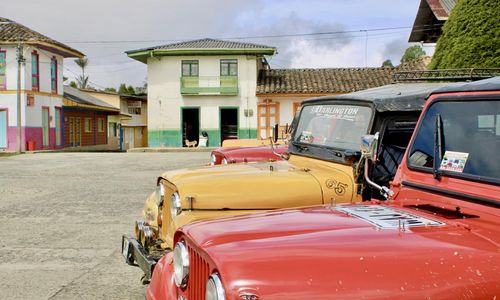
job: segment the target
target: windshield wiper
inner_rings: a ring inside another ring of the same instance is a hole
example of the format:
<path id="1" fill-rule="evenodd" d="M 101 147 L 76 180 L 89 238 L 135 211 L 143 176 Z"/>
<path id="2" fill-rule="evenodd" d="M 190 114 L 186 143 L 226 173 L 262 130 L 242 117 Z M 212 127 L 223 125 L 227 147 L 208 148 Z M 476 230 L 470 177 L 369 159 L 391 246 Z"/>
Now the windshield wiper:
<path id="1" fill-rule="evenodd" d="M 439 170 L 442 159 L 444 147 L 444 139 L 443 130 L 442 126 L 443 126 L 441 115 L 437 113 L 436 117 L 434 137 L 434 147 L 433 170 L 433 175 L 435 179 L 440 180 L 443 171 Z"/>
<path id="2" fill-rule="evenodd" d="M 295 147 L 299 148 L 300 151 L 305 152 L 303 151 L 307 151 L 310 149 L 306 146 L 302 145 L 297 142 L 293 141 L 292 143 Z"/>
<path id="3" fill-rule="evenodd" d="M 361 153 L 360 151 L 348 150 L 344 150 L 343 155 L 344 153 L 345 160 L 351 163 L 353 163 L 361 158 Z"/>

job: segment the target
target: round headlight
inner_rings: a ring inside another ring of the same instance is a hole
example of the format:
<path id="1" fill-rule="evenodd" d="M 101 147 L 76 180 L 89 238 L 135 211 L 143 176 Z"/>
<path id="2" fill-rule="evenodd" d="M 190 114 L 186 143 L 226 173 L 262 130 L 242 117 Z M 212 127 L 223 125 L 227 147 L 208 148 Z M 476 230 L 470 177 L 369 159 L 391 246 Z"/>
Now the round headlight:
<path id="1" fill-rule="evenodd" d="M 226 158 L 223 158 L 222 160 L 222 164 L 228 164 L 228 162 Z"/>
<path id="2" fill-rule="evenodd" d="M 178 287 L 184 287 L 187 283 L 189 272 L 189 254 L 188 250 L 183 241 L 177 243 L 173 251 L 174 277 L 175 282 Z"/>
<path id="3" fill-rule="evenodd" d="M 165 191 L 163 184 L 160 183 L 157 187 L 155 193 L 156 191 L 156 201 L 158 206 L 161 206 L 163 203 Z"/>
<path id="4" fill-rule="evenodd" d="M 170 210 L 172 219 L 173 219 L 182 212 L 181 202 L 179 194 L 176 192 L 175 192 L 171 195 L 170 200 Z"/>
<path id="5" fill-rule="evenodd" d="M 205 299 L 208 300 L 225 300 L 225 292 L 222 283 L 218 274 L 217 273 L 213 273 L 209 278 L 207 282 L 206 289 L 206 295 Z"/>
<path id="6" fill-rule="evenodd" d="M 215 154 L 211 154 L 211 163 L 213 166 L 216 162 L 216 158 Z"/>

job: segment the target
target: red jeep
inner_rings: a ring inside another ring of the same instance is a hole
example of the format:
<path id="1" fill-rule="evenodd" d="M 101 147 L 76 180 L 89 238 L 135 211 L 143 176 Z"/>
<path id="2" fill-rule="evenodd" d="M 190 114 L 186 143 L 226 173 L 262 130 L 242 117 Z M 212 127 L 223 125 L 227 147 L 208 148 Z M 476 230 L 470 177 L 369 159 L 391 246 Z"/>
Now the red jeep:
<path id="1" fill-rule="evenodd" d="M 383 191 L 388 197 L 387 201 L 374 200 L 357 204 L 337 205 L 333 198 L 331 204 L 299 209 L 293 209 L 194 223 L 181 228 L 175 234 L 175 249 L 158 262 L 146 296 L 150 299 L 247 299 L 499 299 L 500 290 L 500 77 L 487 80 L 441 89 L 430 96 L 390 190 Z M 362 143 L 365 173 L 376 163 L 377 136 L 365 136 Z"/>

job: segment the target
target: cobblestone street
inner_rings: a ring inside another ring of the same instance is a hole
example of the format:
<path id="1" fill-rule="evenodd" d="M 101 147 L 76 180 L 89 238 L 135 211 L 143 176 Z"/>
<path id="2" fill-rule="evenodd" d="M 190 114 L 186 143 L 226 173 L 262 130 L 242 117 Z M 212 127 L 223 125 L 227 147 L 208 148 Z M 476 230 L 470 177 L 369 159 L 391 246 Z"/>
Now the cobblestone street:
<path id="1" fill-rule="evenodd" d="M 120 253 L 122 233 L 130 233 L 133 229 L 133 223 L 139 214 L 146 196 L 154 189 L 157 177 L 165 170 L 204 165 L 209 161 L 209 152 L 195 153 L 57 153 L 27 154 L 0 158 L 0 246 L 0 299 L 68 299 L 81 298 L 118 299 L 143 299 L 145 287 L 140 282 L 141 270 L 125 264 Z"/>

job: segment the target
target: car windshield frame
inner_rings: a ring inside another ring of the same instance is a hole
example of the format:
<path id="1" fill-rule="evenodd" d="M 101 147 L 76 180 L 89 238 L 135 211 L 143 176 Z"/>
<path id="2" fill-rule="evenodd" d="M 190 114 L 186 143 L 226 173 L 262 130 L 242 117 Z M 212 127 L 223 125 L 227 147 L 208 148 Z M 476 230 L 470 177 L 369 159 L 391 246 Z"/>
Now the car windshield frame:
<path id="1" fill-rule="evenodd" d="M 342 147 L 300 142 L 301 141 L 296 141 L 300 122 L 305 108 L 312 106 L 321 106 L 325 105 L 334 106 L 352 106 L 365 107 L 370 109 L 370 113 L 365 134 L 371 133 L 376 114 L 376 110 L 371 102 L 358 100 L 354 101 L 349 99 L 334 101 L 330 100 L 320 101 L 316 101 L 309 103 L 304 103 L 300 111 L 299 119 L 295 127 L 291 136 L 289 144 L 289 153 L 292 154 L 317 159 L 336 162 L 349 165 L 352 164 L 352 157 L 359 158 L 361 152 L 359 147 L 357 149 L 343 148 Z M 361 144 L 362 134 L 359 137 L 359 145 Z"/>
<path id="2" fill-rule="evenodd" d="M 413 137 L 408 147 L 408 151 L 406 157 L 406 164 L 410 170 L 432 174 L 434 172 L 434 168 L 415 165 L 410 161 L 410 153 L 414 148 L 415 142 L 430 108 L 437 103 L 442 102 L 476 102 L 496 100 L 500 102 L 500 99 L 498 95 L 471 95 L 469 96 L 443 95 L 435 98 L 428 105 L 424 113 L 421 114 L 420 121 L 415 129 Z M 439 175 L 447 177 L 478 182 L 482 183 L 491 184 L 498 186 L 500 185 L 500 178 L 496 178 L 492 177 L 459 172 L 445 170 L 439 169 Z M 431 138 L 434 139 L 433 135 Z"/>

